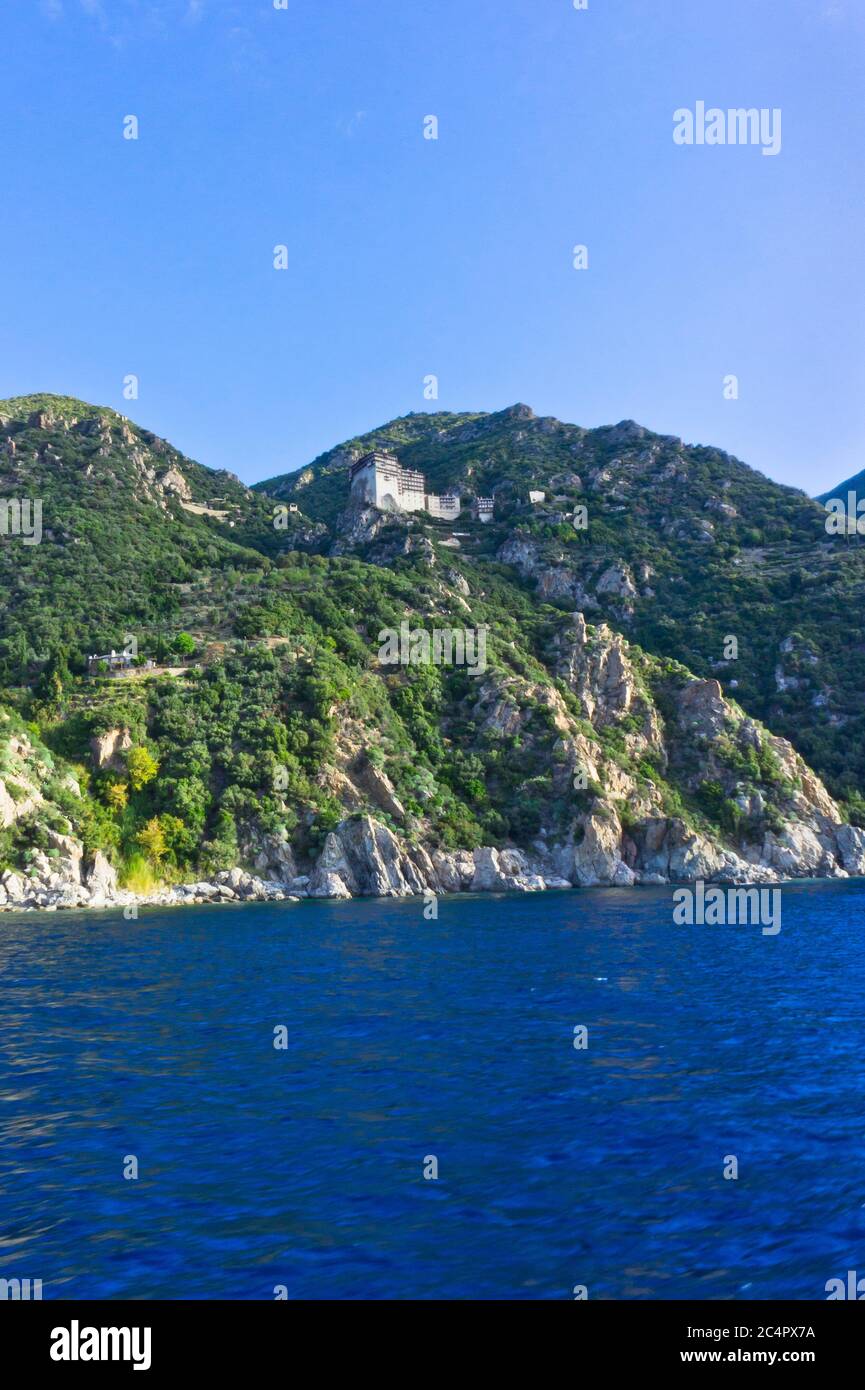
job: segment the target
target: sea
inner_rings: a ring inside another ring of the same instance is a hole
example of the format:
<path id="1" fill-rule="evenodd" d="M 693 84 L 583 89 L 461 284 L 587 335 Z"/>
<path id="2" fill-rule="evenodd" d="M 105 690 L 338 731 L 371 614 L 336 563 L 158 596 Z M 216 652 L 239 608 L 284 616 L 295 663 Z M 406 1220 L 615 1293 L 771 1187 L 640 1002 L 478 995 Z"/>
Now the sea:
<path id="1" fill-rule="evenodd" d="M 784 885 L 780 932 L 766 936 L 757 925 L 677 926 L 668 887 L 439 898 L 435 920 L 420 899 L 288 903 L 145 910 L 132 922 L 113 912 L 0 914 L 0 1279 L 41 1280 L 42 1299 L 703 1299 L 708 1300 L 825 1299 L 827 1281 L 865 1270 L 865 882 Z"/>

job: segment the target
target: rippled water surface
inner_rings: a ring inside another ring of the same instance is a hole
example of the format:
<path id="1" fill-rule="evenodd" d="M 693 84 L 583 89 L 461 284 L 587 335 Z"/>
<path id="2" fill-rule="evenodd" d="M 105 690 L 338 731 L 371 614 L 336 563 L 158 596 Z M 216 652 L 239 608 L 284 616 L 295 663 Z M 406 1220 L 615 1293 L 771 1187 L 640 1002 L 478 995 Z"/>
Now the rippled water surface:
<path id="1" fill-rule="evenodd" d="M 781 933 L 765 938 L 756 927 L 674 927 L 669 890 L 611 890 L 519 897 L 442 899 L 437 923 L 423 920 L 421 901 L 281 904 L 152 912 L 131 923 L 107 914 L 0 917 L 0 1277 L 42 1278 L 45 1297 L 271 1298 L 278 1284 L 292 1297 L 451 1297 L 568 1298 L 579 1283 L 595 1298 L 823 1298 L 825 1280 L 865 1266 L 865 1048 L 863 883 L 785 887 Z M 589 1027 L 588 1051 L 573 1049 L 574 1026 Z M 739 1180 L 723 1180 L 724 1156 L 738 1157 Z M 123 1180 L 127 1155 L 138 1157 L 139 1180 Z M 438 1181 L 422 1177 L 427 1155 L 438 1157 Z M 285 1051 L 272 1046 L 277 1025 L 288 1029 Z"/>

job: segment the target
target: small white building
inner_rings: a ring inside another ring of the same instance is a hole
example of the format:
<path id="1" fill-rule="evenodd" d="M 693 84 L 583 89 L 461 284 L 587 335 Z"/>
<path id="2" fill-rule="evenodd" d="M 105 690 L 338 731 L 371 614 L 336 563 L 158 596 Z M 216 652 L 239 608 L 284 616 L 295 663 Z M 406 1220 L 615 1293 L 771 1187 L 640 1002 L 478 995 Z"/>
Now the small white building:
<path id="1" fill-rule="evenodd" d="M 426 494 L 426 509 L 430 515 L 447 520 L 454 520 L 460 515 L 460 499 L 458 495 L 450 493 L 440 495 Z"/>
<path id="2" fill-rule="evenodd" d="M 473 511 L 478 521 L 485 523 L 492 522 L 494 513 L 494 497 L 481 497 L 479 496 L 475 498 L 473 505 Z"/>
<path id="3" fill-rule="evenodd" d="M 534 504 L 545 502 L 545 492 L 540 490 L 529 490 L 529 503 Z"/>
<path id="4" fill-rule="evenodd" d="M 88 674 L 98 674 L 100 666 L 106 667 L 109 672 L 128 669 L 133 665 L 133 656 L 128 652 L 123 650 L 119 653 L 112 649 L 110 653 L 102 654 L 92 654 L 88 656 Z"/>
<path id="5" fill-rule="evenodd" d="M 98 675 L 102 673 L 100 668 L 106 668 L 104 673 L 113 676 L 129 672 L 133 672 L 136 668 L 136 659 L 127 651 L 116 652 L 113 648 L 110 653 L 102 654 L 92 654 L 88 656 L 88 675 Z M 156 663 L 151 659 L 147 659 L 140 669 L 148 670 L 153 669 Z"/>

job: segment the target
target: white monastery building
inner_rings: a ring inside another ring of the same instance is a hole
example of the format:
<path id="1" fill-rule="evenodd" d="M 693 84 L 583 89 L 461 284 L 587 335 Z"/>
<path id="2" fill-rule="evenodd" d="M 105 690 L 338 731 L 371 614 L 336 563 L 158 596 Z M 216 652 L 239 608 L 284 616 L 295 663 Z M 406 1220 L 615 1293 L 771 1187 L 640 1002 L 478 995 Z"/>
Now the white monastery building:
<path id="1" fill-rule="evenodd" d="M 455 520 L 460 514 L 460 497 L 453 493 L 438 495 L 427 493 L 424 473 L 404 468 L 393 454 L 373 450 L 359 458 L 349 469 L 350 492 L 353 498 L 383 511 L 403 512 L 426 511 L 431 515 L 448 520 Z"/>

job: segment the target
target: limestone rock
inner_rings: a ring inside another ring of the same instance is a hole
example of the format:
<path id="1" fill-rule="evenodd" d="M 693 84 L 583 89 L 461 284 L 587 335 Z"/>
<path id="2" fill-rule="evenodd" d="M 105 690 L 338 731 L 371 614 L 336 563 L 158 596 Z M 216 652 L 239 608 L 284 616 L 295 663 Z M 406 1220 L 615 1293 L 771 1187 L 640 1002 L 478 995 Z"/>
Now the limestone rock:
<path id="1" fill-rule="evenodd" d="M 341 840 L 335 832 L 329 832 L 309 882 L 308 891 L 310 897 L 351 896 L 358 892 L 359 888 L 352 870 L 347 861 Z M 335 888 L 346 891 L 329 891 Z"/>
<path id="2" fill-rule="evenodd" d="M 432 854 L 432 862 L 441 890 L 446 893 L 456 893 L 468 888 L 474 876 L 475 866 L 473 855 L 466 851 L 449 852 L 438 850 Z"/>
<path id="3" fill-rule="evenodd" d="M 186 479 L 177 467 L 171 467 L 158 478 L 158 485 L 165 492 L 175 495 L 186 502 L 192 499 L 192 493 L 190 487 Z"/>
<path id="4" fill-rule="evenodd" d="M 865 875 L 865 832 L 861 829 L 844 823 L 836 830 L 835 835 L 843 866 L 850 874 Z"/>
<path id="5" fill-rule="evenodd" d="M 308 896 L 314 898 L 345 899 L 353 897 L 351 892 L 340 875 L 330 870 L 317 869 L 310 881 Z"/>
<path id="6" fill-rule="evenodd" d="M 583 840 L 573 849 L 573 878 L 582 886 L 608 885 L 629 886 L 634 883 L 635 874 L 622 859 L 621 850 L 622 835 L 620 823 L 614 810 L 596 802 L 592 811 L 583 821 Z"/>
<path id="7" fill-rule="evenodd" d="M 337 829 L 338 842 L 341 848 L 342 860 L 349 868 L 349 878 L 339 870 L 347 883 L 352 880 L 360 894 L 379 896 L 406 896 L 436 885 L 427 883 L 406 849 L 388 828 L 368 816 L 343 821 Z"/>
<path id="8" fill-rule="evenodd" d="M 111 769 L 118 771 L 123 770 L 125 764 L 121 755 L 133 745 L 129 728 L 113 728 L 91 738 L 90 746 L 91 756 L 95 770 Z"/>
<path id="9" fill-rule="evenodd" d="M 811 828 L 803 824 L 790 822 L 778 836 L 769 831 L 764 840 L 762 858 L 763 862 L 779 871 L 783 876 L 796 877 L 830 873 L 833 867 L 832 857 Z"/>
<path id="10" fill-rule="evenodd" d="M 358 779 L 364 791 L 379 807 L 398 821 L 405 820 L 405 809 L 396 794 L 392 782 L 385 772 L 378 768 L 367 759 L 364 759 L 358 771 Z"/>
<path id="11" fill-rule="evenodd" d="M 678 719 L 683 731 L 705 738 L 716 738 L 723 732 L 728 713 L 728 707 L 719 683 L 716 679 L 690 681 L 679 694 L 678 705 Z"/>
<path id="12" fill-rule="evenodd" d="M 277 833 L 263 833 L 256 831 L 251 834 L 243 846 L 245 860 L 252 862 L 256 871 L 271 880 L 280 883 L 289 883 L 297 877 L 297 866 L 287 833 L 283 830 Z"/>
<path id="13" fill-rule="evenodd" d="M 42 803 L 41 793 L 22 777 L 6 774 L 5 781 L 0 778 L 0 829 L 4 829 L 27 815 Z M 13 787 L 16 794 L 12 792 Z"/>
<path id="14" fill-rule="evenodd" d="M 596 593 L 600 595 L 608 595 L 625 599 L 636 598 L 637 590 L 630 571 L 626 565 L 616 563 L 608 567 L 599 578 L 595 586 Z"/>

